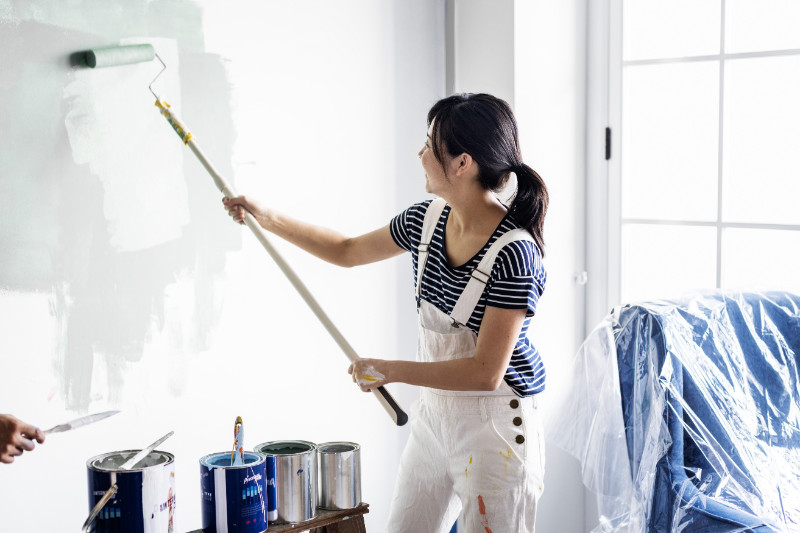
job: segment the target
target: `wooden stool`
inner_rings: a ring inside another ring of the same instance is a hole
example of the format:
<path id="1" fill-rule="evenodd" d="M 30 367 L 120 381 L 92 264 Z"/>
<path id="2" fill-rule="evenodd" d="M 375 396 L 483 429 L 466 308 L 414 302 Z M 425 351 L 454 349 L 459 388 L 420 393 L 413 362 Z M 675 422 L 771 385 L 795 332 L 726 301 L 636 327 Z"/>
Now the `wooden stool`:
<path id="1" fill-rule="evenodd" d="M 336 511 L 326 510 L 319 509 L 316 517 L 308 521 L 297 524 L 290 524 L 270 525 L 267 533 L 274 533 L 308 531 L 312 533 L 366 533 L 363 515 L 369 512 L 368 504 L 364 503 L 355 508 Z"/>
<path id="2" fill-rule="evenodd" d="M 336 511 L 319 509 L 316 517 L 308 521 L 296 524 L 269 525 L 267 533 L 294 532 L 310 531 L 312 533 L 366 533 L 363 515 L 369 512 L 369 504 L 363 503 L 355 508 Z M 195 530 L 188 533 L 202 533 L 202 530 Z"/>

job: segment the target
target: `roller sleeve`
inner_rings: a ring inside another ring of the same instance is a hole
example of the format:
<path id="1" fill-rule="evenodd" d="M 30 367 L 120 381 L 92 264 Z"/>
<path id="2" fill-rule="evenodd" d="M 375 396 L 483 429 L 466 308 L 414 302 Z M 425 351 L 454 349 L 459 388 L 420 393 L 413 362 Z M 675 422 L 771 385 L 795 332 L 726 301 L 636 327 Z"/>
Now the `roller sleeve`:
<path id="1" fill-rule="evenodd" d="M 87 65 L 92 68 L 99 68 L 131 64 L 149 61 L 153 60 L 155 56 L 155 51 L 153 46 L 149 44 L 140 44 L 138 45 L 131 45 L 91 49 L 86 52 L 85 59 Z"/>

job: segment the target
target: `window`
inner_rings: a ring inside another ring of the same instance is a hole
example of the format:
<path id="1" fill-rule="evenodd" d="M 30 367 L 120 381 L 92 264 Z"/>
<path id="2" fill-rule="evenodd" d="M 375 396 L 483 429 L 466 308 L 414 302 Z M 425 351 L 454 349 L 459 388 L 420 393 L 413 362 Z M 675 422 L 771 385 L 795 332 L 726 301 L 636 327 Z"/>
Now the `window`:
<path id="1" fill-rule="evenodd" d="M 800 95 L 800 2 L 787 0 L 608 0 L 602 20 L 590 26 L 590 45 L 607 39 L 607 58 L 597 53 L 607 70 L 606 77 L 590 74 L 589 91 L 604 83 L 608 98 L 597 105 L 607 107 L 594 115 L 606 118 L 611 130 L 612 152 L 606 167 L 607 208 L 598 215 L 607 226 L 608 255 L 606 269 L 608 287 L 602 307 L 647 299 L 677 297 L 690 291 L 720 288 L 751 290 L 785 289 L 800 290 Z M 589 119 L 590 135 L 597 135 L 600 118 Z M 592 28 L 604 37 L 591 36 Z M 590 166 L 588 179 L 596 179 Z"/>

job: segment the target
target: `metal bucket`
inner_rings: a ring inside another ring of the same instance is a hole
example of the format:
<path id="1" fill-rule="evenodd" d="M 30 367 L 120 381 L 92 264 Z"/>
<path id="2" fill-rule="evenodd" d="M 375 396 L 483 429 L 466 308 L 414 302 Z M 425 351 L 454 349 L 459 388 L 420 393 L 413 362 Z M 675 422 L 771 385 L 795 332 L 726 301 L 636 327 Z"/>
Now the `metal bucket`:
<path id="1" fill-rule="evenodd" d="M 275 487 L 272 493 L 275 499 L 268 502 L 270 512 L 270 522 L 279 523 L 299 523 L 315 518 L 317 509 L 317 446 L 309 441 L 274 441 L 262 443 L 255 447 L 255 451 L 262 453 L 267 457 L 267 470 L 274 472 L 274 480 L 270 479 L 268 483 Z"/>
<path id="2" fill-rule="evenodd" d="M 202 528 L 205 533 L 262 533 L 267 530 L 266 494 L 266 458 L 260 453 L 244 452 L 244 465 L 231 466 L 231 451 L 209 454 L 200 459 L 202 502 L 201 508 L 202 516 Z"/>
<path id="3" fill-rule="evenodd" d="M 88 477 L 88 496 L 90 512 L 111 486 L 116 482 L 118 489 L 116 493 L 95 518 L 93 531 L 97 533 L 141 533 L 155 531 L 172 531 L 173 525 L 175 498 L 174 455 L 166 452 L 152 451 L 139 463 L 141 467 L 130 470 L 119 470 L 119 467 L 141 450 L 128 450 L 108 453 L 93 457 L 87 461 Z"/>
<path id="4" fill-rule="evenodd" d="M 361 484 L 360 445 L 350 442 L 331 442 L 318 445 L 318 457 L 320 476 L 320 492 L 319 507 L 323 509 L 336 510 L 355 508 L 361 504 Z"/>

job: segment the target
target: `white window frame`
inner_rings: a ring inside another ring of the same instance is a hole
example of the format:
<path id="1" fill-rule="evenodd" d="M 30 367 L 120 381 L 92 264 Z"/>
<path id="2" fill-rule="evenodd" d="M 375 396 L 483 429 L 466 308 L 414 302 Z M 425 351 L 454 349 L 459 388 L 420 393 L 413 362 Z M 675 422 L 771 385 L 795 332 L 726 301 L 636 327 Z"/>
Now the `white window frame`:
<path id="1" fill-rule="evenodd" d="M 645 224 L 679 226 L 712 227 L 716 228 L 716 288 L 722 287 L 723 235 L 725 229 L 800 230 L 800 225 L 784 224 L 723 222 L 723 173 L 724 93 L 726 61 L 747 58 L 800 55 L 800 49 L 739 53 L 725 53 L 725 0 L 721 0 L 720 53 L 701 56 L 622 61 L 622 0 L 594 0 L 589 3 L 587 74 L 587 204 L 587 263 L 586 324 L 589 329 L 600 320 L 612 307 L 621 303 L 621 233 L 624 224 Z M 714 221 L 681 221 L 661 219 L 621 218 L 621 169 L 622 71 L 624 66 L 711 61 L 719 62 L 719 85 L 717 197 L 717 215 Z M 609 160 L 605 159 L 605 128 L 610 128 L 611 156 Z"/>
<path id="2" fill-rule="evenodd" d="M 620 246 L 620 222 L 619 155 L 621 115 L 620 100 L 621 62 L 612 63 L 611 57 L 621 58 L 621 0 L 595 0 L 588 2 L 587 47 L 587 107 L 586 207 L 586 300 L 585 313 L 586 335 L 604 317 L 619 298 Z M 606 160 L 606 131 L 610 133 L 611 158 Z"/>

